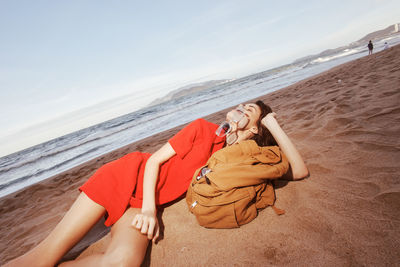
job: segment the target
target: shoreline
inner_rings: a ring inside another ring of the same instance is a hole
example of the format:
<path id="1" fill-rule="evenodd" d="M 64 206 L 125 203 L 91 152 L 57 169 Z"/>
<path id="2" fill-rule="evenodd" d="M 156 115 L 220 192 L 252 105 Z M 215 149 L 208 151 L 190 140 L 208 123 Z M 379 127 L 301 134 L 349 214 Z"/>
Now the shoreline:
<path id="1" fill-rule="evenodd" d="M 54 157 L 55 161 L 54 165 L 61 166 L 61 170 L 57 167 L 55 172 L 52 171 L 52 174 L 48 173 L 46 169 L 42 172 L 46 175 L 39 174 L 37 177 L 35 170 L 32 174 L 29 170 L 27 175 L 10 181 L 8 185 L 3 185 L 4 187 L 0 193 L 0 199 L 6 196 L 14 193 L 23 190 L 28 187 L 54 177 L 88 162 L 92 160 L 132 144 L 135 142 L 139 142 L 143 139 L 151 136 L 142 136 L 128 144 L 124 142 L 125 144 L 121 146 L 115 146 L 112 148 L 105 150 L 99 152 L 102 154 L 92 155 L 89 153 L 90 156 L 75 162 L 67 167 L 62 167 L 65 163 L 65 159 Z M 331 66 L 322 64 L 323 67 L 319 67 L 319 68 L 318 71 L 312 70 L 306 75 L 302 74 L 298 76 L 304 80 L 315 76 L 330 69 L 327 68 L 332 68 L 338 64 L 343 64 L 353 60 L 357 59 L 364 54 L 360 52 L 351 55 L 352 59 L 344 57 L 345 58 L 336 59 L 331 62 L 339 61 L 343 63 L 335 63 Z M 289 86 L 288 84 L 292 84 L 297 83 L 294 81 L 283 83 L 282 81 L 279 87 L 282 89 Z M 248 78 L 260 74 L 258 73 L 244 77 L 238 79 L 240 80 Z M 119 117 L 97 124 L 101 125 L 110 121 L 113 121 Z M 171 125 L 170 127 L 174 128 L 180 126 L 185 123 L 181 121 L 181 125 Z M 49 140 L 41 144 L 36 145 L 41 146 L 56 139 L 52 140 Z M 220 111 L 214 109 L 206 113 L 211 112 L 216 113 Z M 6 178 L 8 174 L 7 170 L 3 175 L 4 178 Z M 279 69 L 285 66 L 292 65 L 290 64 L 281 66 L 275 68 Z M 15 155 L 18 155 L 24 151 L 23 150 L 15 153 Z M 84 153 L 75 155 L 77 158 L 86 153 Z M 97 125 L 94 125 L 87 128 L 78 130 L 85 130 Z M 275 69 L 271 69 L 264 72 L 269 72 L 275 70 Z M 36 169 L 33 165 L 30 170 L 34 170 Z M 71 158 L 67 161 L 75 160 L 75 158 Z M 24 168 L 20 168 L 19 172 L 20 170 L 24 171 Z M 65 137 L 69 136 L 69 134 L 62 136 Z M 110 143 L 105 143 L 107 147 Z M 292 77 L 288 79 L 292 81 Z M 264 93 L 259 91 L 256 93 Z M 41 152 L 37 151 L 38 155 Z M 39 180 L 35 182 L 32 180 Z M 276 88 L 274 85 L 272 88 Z M 276 89 L 270 89 L 274 91 Z M 128 114 L 124 115 L 121 116 L 130 115 Z M 195 117 L 191 118 L 195 120 Z M 28 150 L 32 148 L 26 148 Z M 37 163 L 40 163 L 39 159 Z M 14 170 L 14 167 L 10 168 Z M 41 169 L 39 173 L 42 173 Z M 14 174 L 14 175 L 18 177 L 19 176 Z M 297 78 L 293 80 L 298 80 Z M 297 73 L 298 71 L 293 72 Z M 356 58 L 354 59 L 354 55 Z M 319 66 L 319 64 L 315 65 Z M 62 138 L 61 136 L 58 138 Z M 263 95 L 259 96 L 262 97 Z"/>
<path id="2" fill-rule="evenodd" d="M 399 113 L 400 69 L 396 64 L 400 58 L 400 44 L 386 50 L 348 62 L 279 90 L 257 98 L 270 105 L 277 114 L 278 120 L 300 151 L 310 169 L 311 178 L 300 182 L 281 183 L 277 187 L 277 203 L 288 212 L 282 217 L 275 217 L 269 208 L 261 212 L 256 220 L 238 229 L 217 231 L 201 228 L 187 211 L 184 201 L 180 201 L 163 211 L 164 237 L 158 245 L 150 246 L 150 252 L 146 259 L 149 265 L 194 263 L 199 265 L 218 264 L 262 265 L 266 264 L 283 265 L 307 264 L 311 262 L 316 265 L 389 265 L 396 264 L 399 254 L 394 251 L 400 240 L 399 228 L 400 192 L 395 176 L 400 170 L 397 163 L 400 158 L 398 124 Z M 106 163 L 132 151 L 154 152 L 180 129 L 182 125 L 138 141 L 103 155 L 35 184 L 0 198 L 0 223 L 5 226 L 0 232 L 1 239 L 5 241 L 1 246 L 1 264 L 23 253 L 43 239 L 62 217 L 79 193 L 77 189 L 93 172 Z M 107 240 L 107 229 L 99 225 L 91 235 L 91 241 L 83 240 L 69 257 L 73 258 L 94 241 L 105 235 L 90 251 L 99 251 Z M 228 108 L 204 117 L 209 121 L 219 124 L 223 119 Z M 222 254 L 200 252 L 198 259 L 193 263 L 199 248 L 206 246 L 208 251 L 218 251 Z M 221 242 L 232 245 L 221 249 Z M 249 245 L 248 237 L 255 241 L 253 245 Z M 203 240 L 196 243 L 192 240 Z"/>

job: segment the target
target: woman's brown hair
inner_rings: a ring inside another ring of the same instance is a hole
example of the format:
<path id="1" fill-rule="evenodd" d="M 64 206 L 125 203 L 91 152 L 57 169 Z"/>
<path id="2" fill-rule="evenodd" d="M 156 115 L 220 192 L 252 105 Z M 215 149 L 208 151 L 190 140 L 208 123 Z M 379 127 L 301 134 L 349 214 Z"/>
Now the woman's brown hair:
<path id="1" fill-rule="evenodd" d="M 260 146 L 270 146 L 277 145 L 276 141 L 270 132 L 261 122 L 261 121 L 267 114 L 272 112 L 272 111 L 271 107 L 267 105 L 263 102 L 259 100 L 254 103 L 260 108 L 261 112 L 260 116 L 257 122 L 258 132 L 258 134 L 254 135 L 251 139 L 255 141 Z"/>

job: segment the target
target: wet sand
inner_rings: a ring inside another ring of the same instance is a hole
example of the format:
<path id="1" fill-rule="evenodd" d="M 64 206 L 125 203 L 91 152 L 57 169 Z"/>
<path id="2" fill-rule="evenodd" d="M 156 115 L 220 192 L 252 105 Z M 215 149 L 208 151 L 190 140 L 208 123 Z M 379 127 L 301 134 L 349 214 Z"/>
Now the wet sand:
<path id="1" fill-rule="evenodd" d="M 276 188 L 277 206 L 286 210 L 286 215 L 278 216 L 269 208 L 262 211 L 254 221 L 237 229 L 219 230 L 202 228 L 188 211 L 185 201 L 181 200 L 165 208 L 162 214 L 163 237 L 158 243 L 150 246 L 143 266 L 264 266 L 268 265 L 287 266 L 399 266 L 400 250 L 400 127 L 400 45 L 387 50 L 347 63 L 278 91 L 258 98 L 269 104 L 278 113 L 278 120 L 301 152 L 311 172 L 310 179 L 293 182 L 279 181 Z M 100 166 L 125 154 L 134 151 L 153 152 L 184 126 L 180 126 L 132 144 L 102 156 L 42 182 L 0 199 L 0 265 L 22 254 L 43 239 L 62 217 L 79 193 L 77 189 Z M 108 229 L 99 223 L 92 232 L 67 255 L 65 259 L 74 258 L 95 241 L 100 240 L 84 251 L 80 257 L 103 250 L 109 240 Z M 205 118 L 219 124 L 224 118 L 226 109 Z"/>

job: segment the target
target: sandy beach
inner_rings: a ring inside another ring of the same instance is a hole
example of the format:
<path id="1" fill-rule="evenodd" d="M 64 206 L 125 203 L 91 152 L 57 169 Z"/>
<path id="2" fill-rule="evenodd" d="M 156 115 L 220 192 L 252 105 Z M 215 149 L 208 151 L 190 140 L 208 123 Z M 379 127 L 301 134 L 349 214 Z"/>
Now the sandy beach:
<path id="1" fill-rule="evenodd" d="M 383 266 L 400 266 L 400 163 L 400 45 L 387 50 L 347 63 L 278 91 L 258 98 L 269 104 L 277 114 L 278 120 L 304 157 L 311 174 L 309 179 L 293 182 L 279 181 L 276 188 L 277 206 L 285 210 L 285 215 L 277 216 L 270 207 L 262 211 L 254 221 L 237 229 L 222 230 L 206 229 L 199 226 L 194 216 L 189 213 L 184 199 L 164 208 L 162 212 L 162 239 L 157 243 L 149 246 L 143 266 Z M 104 164 L 132 151 L 154 152 L 184 125 L 150 137 L 97 158 L 35 185 L 0 199 L 0 265 L 24 253 L 44 238 L 62 217 L 79 193 L 77 188 L 87 180 L 94 171 Z M 69 259 L 103 250 L 109 239 L 108 230 L 100 223 L 64 259 Z M 219 124 L 224 118 L 226 109 L 205 118 Z"/>

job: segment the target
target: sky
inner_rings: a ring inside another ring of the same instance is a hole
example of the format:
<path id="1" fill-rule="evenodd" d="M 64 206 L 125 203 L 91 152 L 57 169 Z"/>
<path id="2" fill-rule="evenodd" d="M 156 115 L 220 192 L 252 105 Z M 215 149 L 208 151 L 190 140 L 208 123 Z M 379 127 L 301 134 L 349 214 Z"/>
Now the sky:
<path id="1" fill-rule="evenodd" d="M 42 1 L 0 0 L 0 156 L 4 155 L 73 131 L 137 110 L 172 90 L 188 84 L 215 79 L 234 79 L 291 62 L 297 58 L 353 42 L 372 32 L 400 22 L 400 1 L 381 0 L 313 1 L 237 1 L 233 0 L 193 1 L 114 1 L 96 0 Z"/>

